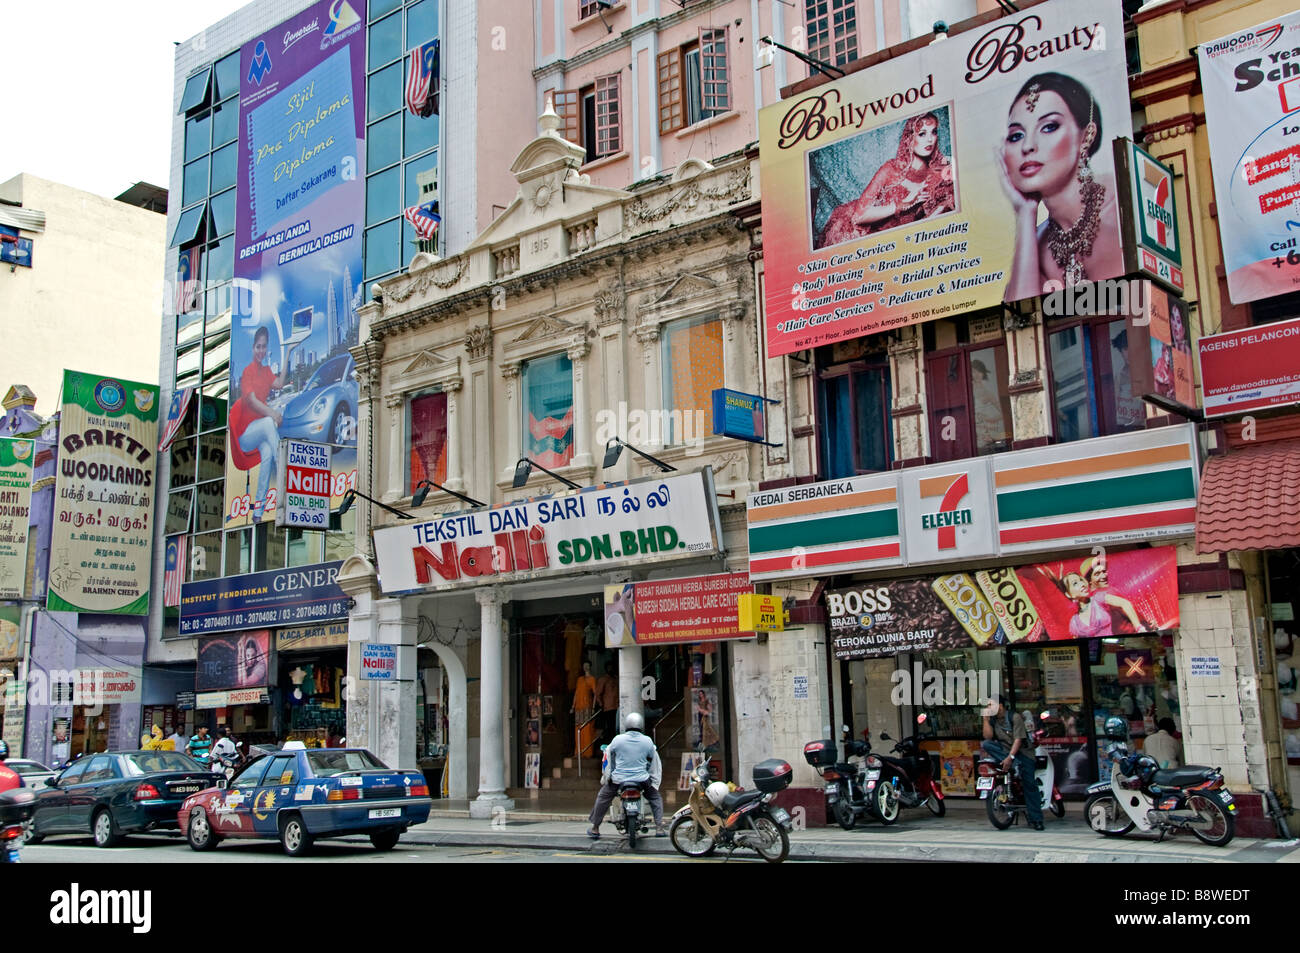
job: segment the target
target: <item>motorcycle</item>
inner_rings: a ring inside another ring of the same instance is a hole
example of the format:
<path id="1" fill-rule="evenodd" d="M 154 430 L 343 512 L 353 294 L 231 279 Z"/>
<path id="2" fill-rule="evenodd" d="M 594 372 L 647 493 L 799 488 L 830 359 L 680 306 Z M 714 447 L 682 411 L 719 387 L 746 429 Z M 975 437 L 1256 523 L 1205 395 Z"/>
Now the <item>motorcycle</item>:
<path id="1" fill-rule="evenodd" d="M 878 763 L 869 769 L 862 761 L 855 762 L 849 761 L 839 762 L 835 740 L 825 739 L 807 743 L 804 747 L 804 756 L 807 763 L 818 771 L 825 783 L 825 794 L 830 814 L 843 829 L 850 830 L 855 827 L 858 817 L 871 812 L 865 789 L 868 774 L 875 780 L 879 778 L 881 768 Z M 869 741 L 851 739 L 849 726 L 843 725 L 846 758 L 868 758 L 871 749 Z"/>
<path id="2" fill-rule="evenodd" d="M 689 857 L 708 857 L 720 846 L 732 852 L 739 847 L 752 848 L 769 863 L 781 863 L 789 853 L 788 831 L 793 827 L 788 812 L 772 804 L 778 792 L 788 787 L 793 777 L 790 764 L 780 759 L 769 759 L 754 765 L 753 782 L 757 790 L 731 792 L 724 782 L 712 780 L 707 758 L 694 770 L 688 804 L 674 814 L 669 831 L 671 842 L 678 852 Z"/>
<path id="3" fill-rule="evenodd" d="M 638 837 L 649 832 L 652 826 L 652 817 L 644 812 L 642 788 L 638 782 L 626 782 L 619 785 L 618 797 L 612 806 L 610 817 L 619 833 L 626 836 L 629 849 L 635 848 Z"/>
<path id="4" fill-rule="evenodd" d="M 879 756 L 881 776 L 877 779 L 872 778 L 874 756 L 868 756 L 865 784 L 867 798 L 872 814 L 888 826 L 896 821 L 902 807 L 918 807 L 924 803 L 935 817 L 944 817 L 946 808 L 940 782 L 934 775 L 930 753 L 920 748 L 921 731 L 927 724 L 927 715 L 923 713 L 917 716 L 918 732 L 895 743 L 889 756 Z M 879 737 L 886 741 L 894 740 L 883 731 Z"/>
<path id="5" fill-rule="evenodd" d="M 1027 811 L 1022 784 L 1015 763 L 1004 769 L 1002 763 L 982 753 L 977 768 L 978 775 L 976 787 L 981 799 L 985 800 L 989 821 L 996 829 L 1005 830 L 1015 822 L 1020 814 Z M 1029 733 L 1035 748 L 1035 780 L 1039 788 L 1040 802 L 1054 817 L 1063 818 L 1065 806 L 1061 793 L 1055 784 L 1054 763 L 1042 743 L 1047 729 L 1037 728 Z M 1045 711 L 1041 717 L 1045 719 L 1051 715 Z"/>
<path id="6" fill-rule="evenodd" d="M 1201 841 L 1212 846 L 1226 846 L 1234 837 L 1236 805 L 1219 768 L 1191 765 L 1176 769 L 1161 770 L 1154 758 L 1143 754 L 1131 754 L 1127 746 L 1127 726 L 1123 719 L 1112 718 L 1106 724 L 1106 737 L 1112 741 L 1105 754 L 1112 768 L 1110 779 L 1091 786 L 1084 810 L 1090 828 L 1105 836 L 1124 836 L 1136 827 L 1143 832 L 1159 831 L 1158 843 L 1172 830 L 1189 830 Z M 1111 722 L 1120 722 L 1113 729 Z"/>
<path id="7" fill-rule="evenodd" d="M 235 742 L 236 752 L 232 755 L 212 755 L 209 765 L 210 770 L 227 781 L 231 780 L 236 772 L 243 763 L 244 759 L 238 749 L 243 747 L 243 741 Z"/>
<path id="8" fill-rule="evenodd" d="M 28 789 L 20 788 L 0 793 L 0 863 L 20 863 L 19 850 L 24 841 L 28 823 L 34 810 L 35 800 L 35 793 Z"/>

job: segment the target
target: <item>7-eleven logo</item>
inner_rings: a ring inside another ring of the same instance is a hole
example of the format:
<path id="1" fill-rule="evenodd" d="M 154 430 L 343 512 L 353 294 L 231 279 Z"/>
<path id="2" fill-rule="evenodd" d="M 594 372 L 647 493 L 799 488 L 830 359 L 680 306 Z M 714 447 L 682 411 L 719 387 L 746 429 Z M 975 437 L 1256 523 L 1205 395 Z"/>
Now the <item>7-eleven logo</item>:
<path id="1" fill-rule="evenodd" d="M 972 524 L 972 511 L 968 508 L 958 508 L 958 504 L 969 494 L 969 480 L 967 472 L 955 475 L 920 480 L 920 496 L 923 500 L 937 497 L 941 498 L 938 512 L 922 514 L 922 527 L 927 530 L 936 529 L 938 533 L 937 541 L 939 550 L 956 549 L 956 526 Z"/>
<path id="2" fill-rule="evenodd" d="M 1141 175 L 1144 204 L 1145 231 L 1163 248 L 1173 251 L 1176 244 L 1173 228 L 1174 216 L 1172 185 L 1168 172 L 1162 167 L 1143 158 Z"/>

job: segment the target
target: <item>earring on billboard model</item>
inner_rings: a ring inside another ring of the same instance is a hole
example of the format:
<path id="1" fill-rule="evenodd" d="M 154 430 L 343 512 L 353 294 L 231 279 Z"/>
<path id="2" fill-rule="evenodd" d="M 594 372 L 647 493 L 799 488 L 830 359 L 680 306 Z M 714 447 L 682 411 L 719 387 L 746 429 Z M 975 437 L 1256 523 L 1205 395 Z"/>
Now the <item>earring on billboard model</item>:
<path id="1" fill-rule="evenodd" d="M 1033 83 L 1027 88 L 1025 98 L 1027 111 L 1032 114 L 1036 107 L 1041 90 L 1039 83 Z"/>
<path id="2" fill-rule="evenodd" d="M 1094 111 L 1094 103 L 1090 101 L 1089 121 L 1084 128 L 1083 140 L 1079 152 L 1077 174 L 1079 182 L 1085 186 L 1093 181 L 1093 174 L 1090 164 L 1090 150 L 1096 136 L 1096 129 Z"/>

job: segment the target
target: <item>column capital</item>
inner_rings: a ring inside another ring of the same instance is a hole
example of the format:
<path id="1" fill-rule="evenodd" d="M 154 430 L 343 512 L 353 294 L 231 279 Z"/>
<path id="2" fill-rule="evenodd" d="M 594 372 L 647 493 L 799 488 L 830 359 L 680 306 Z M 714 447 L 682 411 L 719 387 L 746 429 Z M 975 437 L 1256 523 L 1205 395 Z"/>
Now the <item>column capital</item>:
<path id="1" fill-rule="evenodd" d="M 505 600 L 504 593 L 501 587 L 497 586 L 487 586 L 475 590 L 475 598 L 480 606 L 501 606 Z"/>

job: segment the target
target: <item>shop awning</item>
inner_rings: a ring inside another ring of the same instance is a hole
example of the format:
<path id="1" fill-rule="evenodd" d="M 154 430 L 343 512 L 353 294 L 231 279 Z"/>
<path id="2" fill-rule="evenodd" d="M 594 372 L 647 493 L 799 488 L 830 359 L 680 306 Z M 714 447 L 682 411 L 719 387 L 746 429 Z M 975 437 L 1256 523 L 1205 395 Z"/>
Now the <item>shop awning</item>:
<path id="1" fill-rule="evenodd" d="M 1233 451 L 1226 455 L 1209 458 L 1203 471 L 1197 508 L 1196 549 L 1197 553 L 1215 553 L 1236 550 L 1263 550 L 1300 546 L 1300 440 L 1286 440 Z"/>

